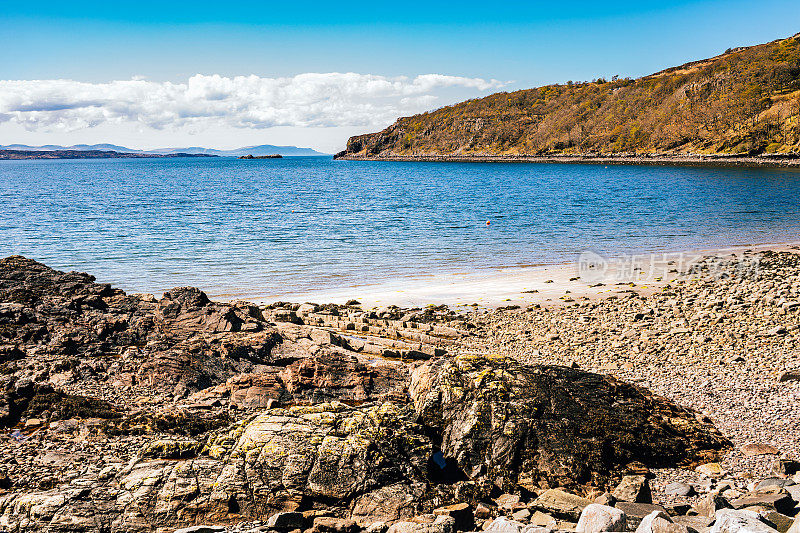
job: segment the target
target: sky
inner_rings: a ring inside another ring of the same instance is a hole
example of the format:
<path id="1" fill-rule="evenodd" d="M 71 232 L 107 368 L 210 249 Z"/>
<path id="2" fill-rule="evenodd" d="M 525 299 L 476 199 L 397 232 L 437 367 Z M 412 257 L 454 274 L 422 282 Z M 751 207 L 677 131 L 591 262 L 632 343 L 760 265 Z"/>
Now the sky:
<path id="1" fill-rule="evenodd" d="M 404 116 L 497 92 L 615 75 L 637 77 L 671 66 L 719 54 L 727 48 L 762 43 L 800 32 L 800 3 L 796 0 L 739 0 L 516 2 L 439 2 L 272 2 L 140 1 L 133 3 L 0 0 L 0 144 L 70 144 L 107 142 L 137 148 L 201 146 L 224 149 L 259 144 L 301 145 L 331 153 L 342 149 L 350 135 L 376 131 Z"/>

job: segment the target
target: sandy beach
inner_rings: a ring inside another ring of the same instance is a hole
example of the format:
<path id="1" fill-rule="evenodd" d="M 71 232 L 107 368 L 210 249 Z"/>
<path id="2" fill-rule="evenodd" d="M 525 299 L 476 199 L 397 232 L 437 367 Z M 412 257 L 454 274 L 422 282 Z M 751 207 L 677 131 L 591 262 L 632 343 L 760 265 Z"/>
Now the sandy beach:
<path id="1" fill-rule="evenodd" d="M 634 291 L 642 295 L 650 295 L 678 277 L 678 272 L 686 270 L 690 265 L 709 256 L 740 256 L 746 251 L 772 250 L 777 251 L 796 250 L 799 242 L 757 243 L 719 248 L 647 253 L 604 258 L 588 252 L 574 262 L 549 265 L 497 268 L 480 272 L 468 272 L 424 275 L 387 281 L 382 283 L 281 295 L 267 295 L 246 292 L 233 298 L 221 295 L 221 300 L 242 299 L 267 304 L 277 301 L 327 303 L 343 304 L 356 299 L 365 310 L 393 305 L 406 308 L 433 305 L 446 305 L 461 311 L 474 307 L 485 309 L 513 306 L 527 307 L 532 305 L 559 306 L 578 300 L 602 298 Z M 605 260 L 604 264 L 591 268 L 582 259 L 597 262 Z"/>

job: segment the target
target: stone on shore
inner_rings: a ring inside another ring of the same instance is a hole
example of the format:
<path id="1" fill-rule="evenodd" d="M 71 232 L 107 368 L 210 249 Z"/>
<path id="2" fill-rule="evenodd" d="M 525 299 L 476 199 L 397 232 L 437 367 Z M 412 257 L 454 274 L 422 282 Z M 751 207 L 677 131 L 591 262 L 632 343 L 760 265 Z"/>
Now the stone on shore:
<path id="1" fill-rule="evenodd" d="M 653 511 L 642 519 L 635 532 L 636 533 L 673 533 L 677 533 L 678 531 L 672 521 L 668 514 L 661 511 Z"/>
<path id="2" fill-rule="evenodd" d="M 794 522 L 793 518 L 777 512 L 775 511 L 768 511 L 763 513 L 764 518 L 771 524 L 781 533 L 786 533 L 792 526 Z"/>
<path id="3" fill-rule="evenodd" d="M 748 443 L 740 447 L 743 454 L 748 457 L 756 456 L 761 455 L 776 455 L 780 453 L 778 449 L 768 444 L 762 443 Z"/>
<path id="4" fill-rule="evenodd" d="M 499 517 L 493 521 L 489 525 L 484 531 L 486 533 L 520 533 L 525 528 L 525 524 L 503 517 Z"/>
<path id="5" fill-rule="evenodd" d="M 586 506 L 581 513 L 576 528 L 576 533 L 622 532 L 626 530 L 627 525 L 625 513 L 620 510 L 613 507 L 593 503 Z"/>
<path id="6" fill-rule="evenodd" d="M 592 503 L 590 500 L 556 489 L 549 489 L 544 492 L 531 503 L 533 507 L 550 513 L 557 517 L 578 520 L 583 510 Z"/>
<path id="7" fill-rule="evenodd" d="M 469 531 L 473 528 L 475 524 L 473 511 L 469 504 L 465 503 L 459 503 L 434 509 L 433 514 L 437 516 L 448 516 L 454 519 L 455 528 L 460 531 Z"/>
<path id="8" fill-rule="evenodd" d="M 796 503 L 785 490 L 779 489 L 779 492 L 756 492 L 747 494 L 740 498 L 730 501 L 731 506 L 735 509 L 741 509 L 751 507 L 756 507 L 773 510 L 783 513 L 793 513 Z"/>
<path id="9" fill-rule="evenodd" d="M 689 484 L 678 482 L 673 482 L 668 484 L 665 488 L 665 493 L 669 495 L 683 497 L 687 497 L 692 495 L 696 492 L 693 486 Z"/>
<path id="10" fill-rule="evenodd" d="M 640 503 L 652 503 L 652 498 L 648 480 L 645 475 L 634 475 L 632 476 L 624 476 L 619 484 L 611 494 L 618 501 L 622 501 Z"/>
<path id="11" fill-rule="evenodd" d="M 715 522 L 709 533 L 777 533 L 777 530 L 762 520 L 760 514 L 752 511 L 745 510 L 723 509 L 716 513 Z"/>
<path id="12" fill-rule="evenodd" d="M 695 503 L 694 508 L 697 513 L 702 516 L 714 517 L 719 510 L 728 508 L 732 508 L 732 507 L 726 498 L 716 494 L 709 494 Z"/>
<path id="13" fill-rule="evenodd" d="M 294 512 L 283 512 L 281 513 L 277 513 L 268 518 L 266 522 L 267 527 L 280 531 L 289 531 L 303 528 L 305 520 L 302 513 Z"/>
<path id="14" fill-rule="evenodd" d="M 358 533 L 361 529 L 356 522 L 350 519 L 345 519 L 328 516 L 319 516 L 313 519 L 312 531 L 315 533 Z"/>
<path id="15" fill-rule="evenodd" d="M 726 472 L 719 463 L 714 462 L 699 465 L 695 470 L 700 474 L 713 479 L 717 479 L 721 478 L 725 476 Z"/>
<path id="16" fill-rule="evenodd" d="M 659 505 L 652 504 L 625 502 L 616 502 L 615 507 L 625 513 L 628 526 L 631 527 L 638 527 L 644 518 L 652 513 L 657 512 L 668 514 L 665 508 Z"/>

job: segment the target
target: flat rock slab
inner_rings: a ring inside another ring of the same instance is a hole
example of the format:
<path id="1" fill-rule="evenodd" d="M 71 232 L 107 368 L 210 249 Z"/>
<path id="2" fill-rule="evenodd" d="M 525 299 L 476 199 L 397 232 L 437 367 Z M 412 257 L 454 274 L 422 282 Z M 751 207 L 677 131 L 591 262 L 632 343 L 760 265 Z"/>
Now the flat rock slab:
<path id="1" fill-rule="evenodd" d="M 532 502 L 531 506 L 535 508 L 548 512 L 557 517 L 572 519 L 577 520 L 585 508 L 592 503 L 590 500 L 556 489 L 549 489 L 543 493 Z"/>
<path id="2" fill-rule="evenodd" d="M 748 457 L 763 455 L 776 455 L 780 453 L 778 449 L 768 444 L 762 443 L 750 443 L 743 445 L 740 449 L 743 454 Z"/>
<path id="3" fill-rule="evenodd" d="M 626 514 L 628 526 L 634 528 L 638 527 L 642 520 L 647 516 L 654 512 L 661 512 L 665 514 L 668 514 L 665 508 L 659 505 L 642 503 L 626 502 L 616 502 L 615 507 Z"/>
<path id="4" fill-rule="evenodd" d="M 792 498 L 786 493 L 780 493 L 776 494 L 749 494 L 737 499 L 730 501 L 731 506 L 735 509 L 741 509 L 749 507 L 758 507 L 768 509 L 773 509 L 782 513 L 792 513 L 796 504 Z"/>

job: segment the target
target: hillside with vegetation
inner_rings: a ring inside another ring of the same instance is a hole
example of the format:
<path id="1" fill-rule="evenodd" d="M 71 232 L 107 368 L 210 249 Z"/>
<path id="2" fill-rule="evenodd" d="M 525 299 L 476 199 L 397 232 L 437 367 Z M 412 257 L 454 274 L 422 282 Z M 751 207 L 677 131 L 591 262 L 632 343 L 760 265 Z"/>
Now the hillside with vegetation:
<path id="1" fill-rule="evenodd" d="M 786 154 L 800 152 L 800 33 L 792 37 L 750 47 L 731 49 L 716 57 L 689 63 L 637 79 L 623 78 L 599 79 L 588 82 L 570 82 L 511 92 L 502 92 L 402 119 L 380 132 L 352 137 L 339 158 L 357 158 L 444 156 L 497 156 L 615 154 Z"/>

